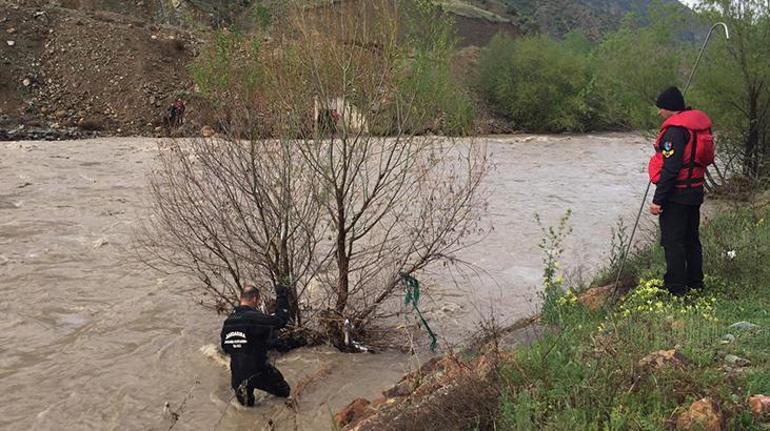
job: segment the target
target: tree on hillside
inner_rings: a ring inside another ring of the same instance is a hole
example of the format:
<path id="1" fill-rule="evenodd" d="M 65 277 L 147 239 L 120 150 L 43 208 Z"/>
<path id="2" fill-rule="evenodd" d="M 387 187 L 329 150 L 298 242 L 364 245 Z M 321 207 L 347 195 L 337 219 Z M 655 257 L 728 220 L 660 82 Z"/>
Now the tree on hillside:
<path id="1" fill-rule="evenodd" d="M 770 154 L 770 55 L 767 50 L 770 45 L 770 5 L 767 1 L 751 0 L 709 0 L 700 2 L 698 10 L 705 22 L 725 22 L 730 30 L 730 41 L 716 37 L 706 56 L 693 88 L 696 100 L 715 117 L 720 135 L 720 144 L 733 143 L 741 155 L 743 174 L 751 178 L 757 179 L 770 173 L 768 158 Z"/>

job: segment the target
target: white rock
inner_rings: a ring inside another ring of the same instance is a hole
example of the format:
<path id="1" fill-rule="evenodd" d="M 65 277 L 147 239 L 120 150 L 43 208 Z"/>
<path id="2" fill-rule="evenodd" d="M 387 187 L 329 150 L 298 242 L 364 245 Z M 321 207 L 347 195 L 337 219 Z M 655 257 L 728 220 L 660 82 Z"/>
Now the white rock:
<path id="1" fill-rule="evenodd" d="M 743 367 L 751 365 L 751 361 L 747 359 L 736 356 L 737 355 L 727 354 L 724 361 L 731 365 L 740 366 L 738 367 Z"/>
<path id="2" fill-rule="evenodd" d="M 729 326 L 729 330 L 730 329 L 751 330 L 760 328 L 760 326 L 752 323 L 751 322 L 741 321 L 742 322 L 737 322 Z"/>
<path id="3" fill-rule="evenodd" d="M 6 42 L 8 46 L 12 46 L 11 47 L 15 45 L 15 41 L 13 40 L 7 40 Z"/>
<path id="4" fill-rule="evenodd" d="M 730 334 L 728 333 L 721 338 L 720 342 L 723 344 L 730 344 L 734 342 L 735 340 L 735 336 L 732 334 Z"/>

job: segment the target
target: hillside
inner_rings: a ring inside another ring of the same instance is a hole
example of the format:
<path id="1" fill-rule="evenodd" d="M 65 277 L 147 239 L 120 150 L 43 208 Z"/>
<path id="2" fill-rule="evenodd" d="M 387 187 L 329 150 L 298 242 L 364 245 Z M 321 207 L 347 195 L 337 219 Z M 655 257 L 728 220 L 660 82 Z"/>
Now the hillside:
<path id="1" fill-rule="evenodd" d="M 124 135 L 164 134 L 161 118 L 165 108 L 180 94 L 188 101 L 187 133 L 197 132 L 206 122 L 198 116 L 194 86 L 187 69 L 213 28 L 234 27 L 247 31 L 255 25 L 267 25 L 286 3 L 276 0 L 154 0 L 132 1 L 110 0 L 0 0 L 0 30 L 5 37 L 0 51 L 0 139 L 77 137 L 97 133 Z M 556 35 L 580 28 L 590 37 L 597 38 L 603 31 L 616 27 L 625 13 L 645 9 L 651 0 L 547 0 L 443 0 L 446 9 L 453 14 L 460 52 L 458 68 L 468 72 L 478 51 L 470 47 L 484 47 L 495 34 L 503 32 L 513 36 L 545 30 Z M 361 0 L 335 0 L 334 4 Z"/>
<path id="2" fill-rule="evenodd" d="M 617 29 L 623 18 L 629 13 L 634 13 L 642 17 L 646 17 L 653 0 L 499 0 L 467 0 L 463 2 L 455 1 L 451 3 L 464 3 L 470 7 L 481 9 L 513 23 L 518 27 L 529 32 L 542 32 L 551 34 L 558 37 L 574 30 L 580 30 L 590 38 L 596 40 L 600 38 L 605 32 Z M 675 0 L 662 0 L 661 4 L 665 7 L 670 7 L 681 10 L 687 7 Z"/>
<path id="3" fill-rule="evenodd" d="M 0 46 L 0 117 L 0 139 L 77 137 L 101 131 L 113 134 L 146 134 L 155 132 L 164 109 L 175 96 L 191 89 L 187 66 L 194 57 L 200 41 L 190 33 L 173 27 L 155 25 L 130 16 L 101 11 L 90 14 L 59 7 L 19 6 L 0 1 L 0 30 L 6 38 Z"/>

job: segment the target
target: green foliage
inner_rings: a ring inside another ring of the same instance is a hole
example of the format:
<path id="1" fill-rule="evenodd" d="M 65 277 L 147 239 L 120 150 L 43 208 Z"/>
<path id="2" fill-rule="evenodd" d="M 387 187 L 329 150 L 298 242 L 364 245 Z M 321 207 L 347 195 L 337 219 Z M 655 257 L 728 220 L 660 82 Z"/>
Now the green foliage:
<path id="1" fill-rule="evenodd" d="M 497 110 L 510 118 L 516 127 L 532 131 L 578 131 L 588 129 L 589 109 L 585 102 L 583 91 L 590 79 L 589 61 L 585 54 L 585 45 L 575 35 L 565 43 L 561 43 L 547 36 L 535 36 L 512 39 L 504 34 L 497 34 L 480 56 L 478 68 L 478 78 L 481 91 Z"/>
<path id="2" fill-rule="evenodd" d="M 740 155 L 743 174 L 754 178 L 770 174 L 770 61 L 766 51 L 770 43 L 770 4 L 764 1 L 752 0 L 731 1 L 723 0 L 709 0 L 702 3 L 699 13 L 704 23 L 725 22 L 729 29 L 731 38 L 728 42 L 722 33 L 723 29 L 717 29 L 707 52 L 702 61 L 701 69 L 694 80 L 692 98 L 694 105 L 702 108 L 712 116 L 720 132 L 719 143 L 720 147 L 732 146 L 732 152 Z"/>
<path id="3" fill-rule="evenodd" d="M 656 115 L 655 100 L 661 90 L 678 82 L 680 56 L 675 44 L 672 33 L 664 23 L 650 27 L 641 27 L 630 17 L 619 30 L 607 36 L 594 52 L 595 72 L 592 82 L 591 95 L 598 108 L 601 123 L 611 127 L 648 129 L 656 127 L 660 122 Z"/>
<path id="4" fill-rule="evenodd" d="M 544 266 L 543 281 L 543 304 L 541 313 L 545 321 L 551 323 L 556 323 L 559 321 L 561 306 L 566 304 L 560 300 L 564 298 L 563 277 L 559 274 L 560 260 L 561 256 L 564 250 L 562 245 L 564 240 L 572 231 L 569 221 L 572 213 L 569 209 L 560 220 L 556 227 L 552 226 L 544 227 L 538 214 L 534 216 L 543 233 L 543 238 L 538 246 L 544 252 L 543 261 Z M 567 301 L 570 305 L 575 301 Z"/>
<path id="5" fill-rule="evenodd" d="M 610 254 L 608 263 L 608 267 L 611 272 L 617 272 L 623 260 L 630 241 L 628 229 L 622 217 L 619 217 L 616 226 L 612 228 L 611 232 L 612 234 L 610 248 Z"/>
<path id="6" fill-rule="evenodd" d="M 273 13 L 270 8 L 264 5 L 260 4 L 255 4 L 251 10 L 251 17 L 253 21 L 257 24 L 259 28 L 267 28 L 272 24 L 273 20 Z"/>
<path id="7" fill-rule="evenodd" d="M 763 214 L 756 214 L 750 209 L 744 208 L 731 211 L 711 221 L 703 230 L 704 265 L 734 283 L 749 285 L 766 283 L 770 278 L 770 266 L 764 265 L 770 258 L 770 230 L 767 225 L 770 219 L 766 220 Z"/>
<path id="8" fill-rule="evenodd" d="M 702 230 L 707 273 L 706 290 L 677 299 L 660 289 L 662 282 L 659 278 L 642 279 L 637 288 L 615 308 L 591 312 L 564 296 L 557 303 L 560 308 L 559 326 L 530 347 L 518 350 L 501 374 L 504 382 L 497 424 L 504 429 L 560 430 L 565 429 L 625 430 L 667 429 L 667 421 L 694 400 L 706 397 L 715 399 L 726 414 L 727 429 L 758 429 L 757 419 L 745 413 L 748 395 L 770 392 L 770 294 L 770 240 L 770 227 L 762 219 L 770 215 L 770 210 L 723 212 Z M 681 367 L 664 367 L 651 371 L 639 368 L 639 361 L 653 351 L 675 349 L 687 357 L 688 365 Z M 739 265 L 731 266 L 713 260 L 720 259 L 726 244 L 748 244 L 750 236 L 756 238 L 757 246 L 741 248 L 744 255 Z M 630 266 L 644 272 L 644 261 L 657 253 L 658 245 L 631 257 Z M 740 372 L 731 372 L 725 355 L 738 355 L 752 363 Z M 729 325 L 739 321 L 750 321 L 761 329 L 749 330 L 730 329 Z M 736 338 L 727 344 L 721 340 L 728 332 Z"/>
<path id="9" fill-rule="evenodd" d="M 189 67 L 194 81 L 203 95 L 215 104 L 223 99 L 226 94 L 236 93 L 240 91 L 253 91 L 261 82 L 261 74 L 258 59 L 261 43 L 259 38 L 255 36 L 245 36 L 237 32 L 223 30 L 217 32 L 212 42 L 196 59 Z"/>
<path id="10" fill-rule="evenodd" d="M 473 102 L 467 90 L 451 75 L 450 64 L 451 56 L 455 49 L 456 43 L 452 18 L 434 0 L 416 0 L 408 3 L 407 22 L 409 44 L 414 47 L 412 55 L 406 60 L 403 93 L 410 95 L 410 101 L 404 101 L 404 105 L 411 105 L 412 127 L 420 129 L 431 123 L 428 127 L 449 135 L 467 135 L 472 133 L 475 114 Z"/>
<path id="11" fill-rule="evenodd" d="M 685 28 L 686 15 L 674 5 L 666 7 L 654 2 L 645 18 L 653 22 L 645 26 L 635 14 L 628 14 L 619 30 L 607 34 L 600 43 L 593 45 L 585 35 L 574 31 L 557 40 L 544 36 L 531 36 L 514 40 L 502 34 L 495 36 L 482 54 L 478 66 L 478 83 L 484 97 L 502 114 L 510 118 L 518 128 L 534 131 L 556 132 L 563 131 L 611 130 L 637 128 L 646 129 L 656 127 L 659 123 L 654 105 L 655 98 L 662 89 L 681 81 L 684 46 L 679 40 L 680 33 L 676 31 Z"/>

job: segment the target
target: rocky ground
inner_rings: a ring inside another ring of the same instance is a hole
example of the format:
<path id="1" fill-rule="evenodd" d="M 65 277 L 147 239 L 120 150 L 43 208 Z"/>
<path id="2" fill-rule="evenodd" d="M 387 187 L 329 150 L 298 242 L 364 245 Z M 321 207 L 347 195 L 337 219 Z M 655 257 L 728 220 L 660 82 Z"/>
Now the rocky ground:
<path id="1" fill-rule="evenodd" d="M 0 136 L 0 140 L 54 140 L 84 138 L 98 136 L 166 136 L 173 132 L 165 128 L 162 118 L 165 110 L 178 96 L 187 102 L 186 125 L 173 133 L 187 136 L 199 133 L 206 124 L 206 105 L 197 93 L 188 67 L 215 26 L 206 10 L 185 2 L 147 1 L 130 2 L 71 0 L 59 2 L 43 0 L 0 0 Z M 512 22 L 456 14 L 459 49 L 453 60 L 453 72 L 464 79 L 471 74 L 479 53 L 479 46 L 484 46 L 495 33 L 502 31 L 514 35 L 520 32 Z M 498 118 L 478 97 L 476 101 L 478 114 L 477 132 L 483 134 L 512 132 L 510 124 Z"/>
<path id="2" fill-rule="evenodd" d="M 162 134 L 162 114 L 175 97 L 181 96 L 195 104 L 192 83 L 187 68 L 202 41 L 191 33 L 174 27 L 152 24 L 139 19 L 107 12 L 87 12 L 47 5 L 38 7 L 22 6 L 0 0 L 0 33 L 3 37 L 0 49 L 0 140 L 73 138 L 93 136 L 98 133 L 114 135 L 149 135 Z M 194 109 L 188 127 L 196 127 Z"/>
<path id="3" fill-rule="evenodd" d="M 540 316 L 520 321 L 511 327 L 491 333 L 461 353 L 434 358 L 428 361 L 417 371 L 407 374 L 395 385 L 373 401 L 362 398 L 356 398 L 334 416 L 335 425 L 343 431 L 440 429 L 447 430 L 480 429 L 499 429 L 500 399 L 504 395 L 501 371 L 509 367 L 517 367 L 516 349 L 525 349 L 551 329 L 541 326 Z M 680 431 L 721 431 L 735 428 L 729 417 L 741 412 L 747 425 L 753 420 L 759 428 L 748 426 L 739 429 L 770 429 L 770 396 L 749 392 L 748 396 L 732 403 L 718 401 L 718 396 L 698 394 L 692 402 L 685 402 L 664 421 L 668 429 Z M 680 346 L 672 349 L 654 351 L 641 358 L 634 367 L 632 388 L 641 382 L 673 370 L 685 374 L 692 373 L 696 362 L 684 355 Z M 589 312 L 597 312 L 609 304 L 613 295 L 611 284 L 586 290 L 577 296 L 576 301 Z M 720 360 L 725 364 L 722 368 L 731 379 L 738 379 L 752 364 L 750 360 L 729 354 Z M 763 330 L 761 326 L 743 321 L 728 326 L 731 332 Z M 735 343 L 736 336 L 729 334 L 721 338 L 722 345 Z M 624 280 L 618 298 L 624 298 L 631 288 Z"/>
<path id="4" fill-rule="evenodd" d="M 335 425 L 345 431 L 443 429 L 447 430 L 480 428 L 493 429 L 500 396 L 499 371 L 513 356 L 516 350 L 527 346 L 540 337 L 547 328 L 541 324 L 541 317 L 537 315 L 519 321 L 505 328 L 489 328 L 483 336 L 475 340 L 461 352 L 433 358 L 423 364 L 418 370 L 405 375 L 391 388 L 382 392 L 382 397 L 372 401 L 361 398 L 352 401 L 335 415 Z M 578 298 L 580 304 L 590 310 L 597 310 L 605 305 L 612 292 L 612 285 L 585 290 Z M 480 418 L 485 418 L 489 423 L 479 423 Z M 628 291 L 624 285 L 622 292 Z"/>

